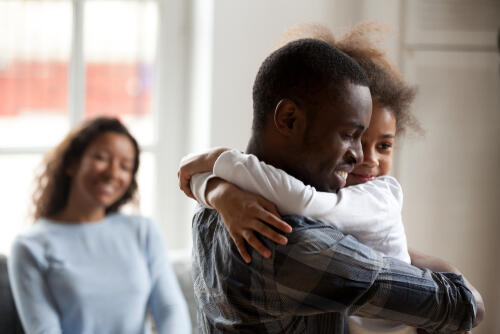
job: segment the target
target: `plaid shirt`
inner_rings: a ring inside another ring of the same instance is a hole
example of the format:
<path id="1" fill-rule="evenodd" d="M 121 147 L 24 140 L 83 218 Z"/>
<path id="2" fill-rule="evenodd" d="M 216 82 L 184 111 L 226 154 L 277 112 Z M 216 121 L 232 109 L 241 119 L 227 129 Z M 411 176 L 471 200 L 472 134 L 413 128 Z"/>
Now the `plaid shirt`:
<path id="1" fill-rule="evenodd" d="M 309 218 L 296 216 L 283 217 L 294 229 L 288 236 L 288 245 L 282 246 L 265 239 L 261 239 L 272 251 L 272 257 L 266 260 L 253 250 L 251 264 L 246 264 L 241 258 L 218 213 L 214 210 L 203 208 L 194 215 L 193 224 L 194 257 L 193 262 L 194 288 L 198 306 L 198 321 L 202 333 L 348 333 L 346 316 L 353 314 L 397 321 L 412 326 L 438 332 L 452 332 L 470 329 L 476 313 L 476 305 L 471 293 L 466 287 L 461 276 L 447 273 L 435 273 L 417 268 L 395 259 L 385 257 L 360 243 L 353 237 L 344 235 L 335 228 Z"/>

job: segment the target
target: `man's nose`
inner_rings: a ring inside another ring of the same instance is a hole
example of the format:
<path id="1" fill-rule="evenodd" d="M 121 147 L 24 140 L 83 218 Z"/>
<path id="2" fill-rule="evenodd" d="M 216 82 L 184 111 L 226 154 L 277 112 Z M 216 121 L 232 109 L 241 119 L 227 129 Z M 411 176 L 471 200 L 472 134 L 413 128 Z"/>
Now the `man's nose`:
<path id="1" fill-rule="evenodd" d="M 363 161 L 363 152 L 361 142 L 360 140 L 355 140 L 347 152 L 349 158 L 353 164 L 357 164 L 358 162 Z"/>

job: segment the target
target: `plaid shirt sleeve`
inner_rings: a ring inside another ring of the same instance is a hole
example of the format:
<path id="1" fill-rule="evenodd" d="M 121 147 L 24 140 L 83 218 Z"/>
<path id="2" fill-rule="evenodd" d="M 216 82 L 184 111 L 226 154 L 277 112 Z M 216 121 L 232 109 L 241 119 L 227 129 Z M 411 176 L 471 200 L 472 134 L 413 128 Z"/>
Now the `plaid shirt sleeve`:
<path id="1" fill-rule="evenodd" d="M 256 263 L 264 280 L 272 282 L 281 302 L 264 304 L 270 313 L 284 313 L 296 315 L 306 315 L 331 312 L 338 312 L 345 315 L 354 314 L 367 317 L 373 317 L 396 321 L 412 326 L 435 332 L 452 332 L 470 330 L 476 314 L 476 306 L 472 294 L 465 285 L 461 276 L 447 273 L 435 273 L 428 270 L 423 270 L 392 258 L 385 257 L 360 243 L 351 236 L 346 236 L 334 228 L 321 224 L 317 224 L 312 220 L 304 217 L 288 216 L 283 218 L 294 227 L 294 232 L 288 236 L 288 245 L 283 246 L 264 240 L 267 246 L 273 249 L 273 261 L 261 259 Z"/>

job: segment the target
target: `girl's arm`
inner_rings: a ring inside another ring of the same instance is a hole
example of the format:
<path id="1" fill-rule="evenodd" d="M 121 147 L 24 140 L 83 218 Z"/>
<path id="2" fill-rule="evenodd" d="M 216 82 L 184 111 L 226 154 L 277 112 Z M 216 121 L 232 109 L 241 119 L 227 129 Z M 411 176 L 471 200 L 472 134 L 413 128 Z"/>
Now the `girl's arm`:
<path id="1" fill-rule="evenodd" d="M 215 176 L 211 172 L 216 159 L 226 149 L 213 149 L 204 153 L 186 157 L 182 159 L 178 173 L 179 185 L 182 191 L 188 196 L 193 198 L 206 207 L 216 209 L 221 215 L 227 229 L 235 243 L 242 258 L 248 263 L 251 259 L 246 247 L 245 240 L 264 257 L 268 257 L 272 254 L 253 233 L 256 232 L 279 244 L 286 244 L 288 239 L 269 226 L 272 226 L 283 233 L 289 233 L 293 230 L 287 223 L 281 220 L 275 205 L 262 197 L 242 190 L 231 184 Z M 207 202 L 208 197 L 211 203 Z"/>
<path id="2" fill-rule="evenodd" d="M 273 211 L 274 205 L 268 202 L 267 208 L 262 206 L 265 200 L 259 199 L 252 194 L 242 192 L 237 188 L 214 178 L 219 176 L 241 187 L 246 191 L 254 192 L 275 203 L 282 214 L 295 214 L 313 217 L 328 223 L 334 224 L 345 233 L 354 234 L 365 233 L 373 228 L 376 222 L 381 222 L 378 227 L 387 226 L 388 215 L 400 215 L 402 196 L 401 188 L 395 179 L 388 177 L 345 189 L 338 194 L 317 192 L 314 188 L 306 185 L 282 171 L 259 161 L 255 156 L 243 154 L 233 150 L 231 151 L 219 151 L 213 167 L 215 174 L 194 175 L 192 179 L 184 176 L 208 170 L 210 166 L 202 161 L 214 161 L 215 154 L 207 153 L 205 157 L 198 157 L 202 162 L 198 163 L 195 159 L 185 159 L 179 171 L 179 177 L 181 185 L 191 185 L 190 194 L 194 194 L 198 201 L 208 207 L 213 207 L 207 199 L 213 190 L 215 199 L 220 199 L 217 204 L 212 204 L 220 213 L 243 258 L 249 263 L 250 258 L 244 246 L 243 238 L 263 256 L 269 256 L 269 250 L 261 244 L 252 232 L 258 232 L 278 243 L 284 242 L 280 235 L 267 228 L 263 221 L 276 227 L 283 232 L 291 231 L 290 226 L 278 219 L 279 215 Z M 352 211 L 354 205 L 357 211 Z M 198 166 L 204 166 L 203 170 Z"/>
<path id="3" fill-rule="evenodd" d="M 454 266 L 448 263 L 441 259 L 424 254 L 413 249 L 409 248 L 408 250 L 411 260 L 411 264 L 417 267 L 422 268 L 427 268 L 432 271 L 439 272 L 449 272 L 461 275 L 461 272 Z"/>
<path id="4" fill-rule="evenodd" d="M 396 180 L 390 177 L 383 177 L 367 183 L 342 189 L 338 193 L 318 192 L 314 187 L 307 185 L 283 171 L 258 160 L 255 156 L 241 153 L 235 150 L 224 151 L 215 162 L 213 170 L 214 175 L 236 185 L 244 190 L 261 195 L 276 205 L 280 213 L 284 215 L 293 214 L 312 217 L 327 223 L 334 225 L 346 234 L 357 234 L 361 232 L 372 231 L 388 221 L 388 215 L 400 215 L 402 203 L 402 191 Z"/>
<path id="5" fill-rule="evenodd" d="M 287 238 L 275 230 L 271 228 L 271 226 L 285 233 L 293 232 L 291 226 L 279 218 L 280 216 L 275 205 L 258 195 L 241 190 L 232 184 L 218 178 L 213 178 L 208 181 L 206 189 L 206 201 L 218 211 L 228 231 L 233 239 L 242 258 L 248 263 L 252 260 L 246 248 L 245 240 L 259 253 L 266 258 L 271 257 L 271 251 L 255 236 L 254 231 L 277 243 L 284 245 L 288 242 Z"/>
<path id="6" fill-rule="evenodd" d="M 177 174 L 179 181 L 179 187 L 187 196 L 193 199 L 198 200 L 194 195 L 191 190 L 190 182 L 193 175 L 212 171 L 214 165 L 219 155 L 230 149 L 228 148 L 216 147 L 205 152 L 196 154 L 191 154 L 186 156 L 181 159 L 180 166 Z M 204 177 L 202 184 L 209 180 Z"/>

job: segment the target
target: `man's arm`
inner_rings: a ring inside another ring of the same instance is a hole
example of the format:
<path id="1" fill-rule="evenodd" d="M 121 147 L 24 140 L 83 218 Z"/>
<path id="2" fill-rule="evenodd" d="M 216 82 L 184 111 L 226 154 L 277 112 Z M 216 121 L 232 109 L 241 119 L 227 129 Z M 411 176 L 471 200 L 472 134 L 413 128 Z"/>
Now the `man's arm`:
<path id="1" fill-rule="evenodd" d="M 274 281 L 282 303 L 279 307 L 287 310 L 294 315 L 305 315 L 318 313 L 339 312 L 346 315 L 355 314 L 367 317 L 373 317 L 396 321 L 435 332 L 454 332 L 468 330 L 476 323 L 476 305 L 473 295 L 460 276 L 448 273 L 435 273 L 428 270 L 423 270 L 392 258 L 383 257 L 371 249 L 361 244 L 357 240 L 321 223 L 304 217 L 290 216 L 284 219 L 294 228 L 294 232 L 288 236 L 289 242 L 287 246 L 275 245 L 265 240 L 266 245 L 273 248 L 272 265 L 264 266 L 261 275 Z"/>
<path id="2" fill-rule="evenodd" d="M 453 273 L 458 275 L 462 275 L 458 268 L 437 257 L 430 256 L 426 254 L 419 252 L 414 249 L 408 249 L 411 260 L 411 264 L 417 267 L 422 268 L 427 268 L 433 271 L 440 272 L 448 272 Z M 482 297 L 475 287 L 463 276 L 464 281 L 467 286 L 472 293 L 476 302 L 477 308 L 477 315 L 473 327 L 477 326 L 478 323 L 481 322 L 484 317 L 485 308 L 484 303 Z"/>

